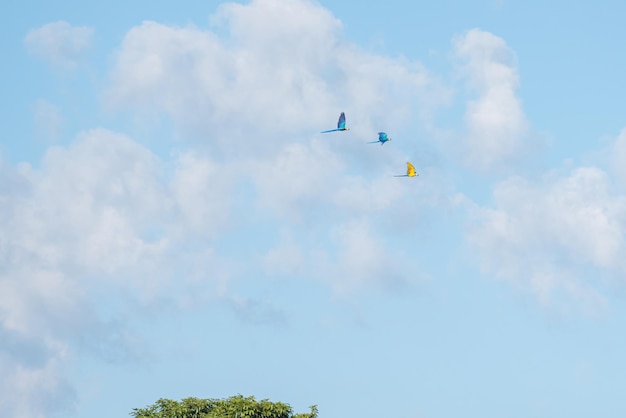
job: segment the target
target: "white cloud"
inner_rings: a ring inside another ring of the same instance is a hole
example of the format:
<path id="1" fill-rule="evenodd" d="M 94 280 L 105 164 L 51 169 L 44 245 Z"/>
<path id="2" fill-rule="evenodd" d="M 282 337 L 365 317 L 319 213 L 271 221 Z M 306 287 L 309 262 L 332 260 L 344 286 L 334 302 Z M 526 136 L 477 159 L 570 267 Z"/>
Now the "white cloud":
<path id="1" fill-rule="evenodd" d="M 525 149 L 524 141 L 528 130 L 528 124 L 522 109 L 521 100 L 515 95 L 519 85 L 519 76 L 516 68 L 514 54 L 503 39 L 481 29 L 472 29 L 454 41 L 455 53 L 461 64 L 461 70 L 471 91 L 478 95 L 476 99 L 468 102 L 465 116 L 468 132 L 466 145 L 468 153 L 467 158 L 470 165 L 485 170 L 509 161 Z"/>
<path id="2" fill-rule="evenodd" d="M 64 21 L 57 21 L 29 31 L 25 38 L 25 42 L 30 52 L 42 59 L 54 65 L 70 68 L 76 67 L 80 62 L 86 51 L 91 45 L 94 30 L 90 27 L 78 26 L 73 26 Z"/>
<path id="3" fill-rule="evenodd" d="M 593 166 L 574 167 L 566 176 L 557 172 L 548 173 L 535 183 L 518 177 L 511 178 L 498 184 L 494 191 L 494 208 L 482 207 L 476 209 L 477 223 L 469 235 L 469 243 L 481 260 L 486 271 L 492 272 L 498 277 L 515 282 L 533 291 L 544 304 L 565 309 L 582 306 L 584 310 L 601 311 L 606 307 L 606 297 L 603 293 L 606 277 L 618 277 L 626 271 L 626 265 L 623 255 L 626 250 L 624 235 L 626 231 L 626 196 L 614 187 L 612 180 L 605 171 Z"/>
<path id="4" fill-rule="evenodd" d="M 156 258 L 167 243 L 160 241 L 151 242 L 142 236 L 151 226 L 149 222 L 162 210 L 161 186 L 158 181 L 158 161 L 151 153 L 127 137 L 102 130 L 94 130 L 83 134 L 70 148 L 53 147 L 48 151 L 42 163 L 42 172 L 32 172 L 35 187 L 33 200 L 24 202 L 19 227 L 28 232 L 22 236 L 24 250 L 55 265 L 78 259 L 80 264 L 112 273 L 124 267 L 134 265 L 138 259 L 151 254 Z M 42 248 L 50 248 L 50 252 L 42 253 Z M 46 219 L 55 220 L 49 224 L 45 223 Z"/>
<path id="5" fill-rule="evenodd" d="M 219 254 L 215 255 L 207 241 L 224 219 L 222 202 L 228 201 L 229 189 L 209 180 L 214 173 L 210 163 L 187 153 L 177 157 L 173 173 L 167 173 L 167 165 L 148 150 L 125 136 L 99 128 L 82 133 L 69 147 L 50 147 L 38 168 L 22 165 L 16 168 L 0 165 L 1 238 L 0 245 L 0 335 L 12 335 L 20 341 L 27 341 L 39 358 L 33 364 L 31 350 L 12 351 L 5 343 L 0 343 L 0 386 L 13 385 L 3 398 L 3 408 L 17 417 L 44 416 L 50 411 L 70 408 L 75 396 L 63 372 L 68 357 L 76 348 L 101 357 L 106 361 L 120 361 L 137 356 L 142 347 L 120 316 L 141 306 L 194 306 L 194 299 L 217 298 L 229 273 Z M 99 310 L 108 303 L 105 294 L 124 292 L 126 299 L 115 304 L 131 303 L 103 317 Z M 190 246 L 188 238 L 193 235 L 205 240 Z"/>
<path id="6" fill-rule="evenodd" d="M 419 63 L 369 54 L 342 38 L 340 22 L 324 8 L 305 0 L 255 0 L 246 5 L 224 4 L 213 18 L 216 32 L 193 27 L 173 27 L 147 21 L 128 32 L 116 56 L 105 103 L 115 109 L 130 108 L 149 116 L 154 112 L 164 112 L 172 117 L 179 127 L 207 139 L 202 145 L 233 155 L 271 155 L 283 144 L 314 134 L 335 124 L 340 111 L 346 111 L 354 133 L 368 139 L 384 126 L 409 122 L 419 110 L 431 105 L 424 97 L 434 97 L 432 90 L 442 91 Z"/>

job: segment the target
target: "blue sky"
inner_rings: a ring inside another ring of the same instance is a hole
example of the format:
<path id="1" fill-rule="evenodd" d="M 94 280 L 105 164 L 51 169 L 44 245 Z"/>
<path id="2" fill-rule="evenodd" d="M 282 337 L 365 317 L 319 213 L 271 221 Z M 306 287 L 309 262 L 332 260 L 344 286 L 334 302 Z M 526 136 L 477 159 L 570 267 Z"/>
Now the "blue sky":
<path id="1" fill-rule="evenodd" d="M 411 5 L 395 0 L 365 6 L 354 1 L 256 0 L 249 2 L 112 2 L 88 6 L 80 2 L 12 2 L 2 16 L 2 73 L 0 175 L 0 408 L 12 418 L 123 416 L 160 398 L 252 396 L 290 403 L 298 413 L 318 403 L 321 418 L 345 416 L 426 418 L 453 417 L 621 417 L 626 413 L 625 308 L 626 238 L 626 123 L 623 112 L 626 28 L 622 22 L 626 7 L 621 2 L 455 1 Z M 325 134 L 344 110 L 351 131 Z M 367 144 L 383 129 L 394 139 L 383 146 Z M 420 177 L 400 179 L 408 160 L 415 164 Z"/>

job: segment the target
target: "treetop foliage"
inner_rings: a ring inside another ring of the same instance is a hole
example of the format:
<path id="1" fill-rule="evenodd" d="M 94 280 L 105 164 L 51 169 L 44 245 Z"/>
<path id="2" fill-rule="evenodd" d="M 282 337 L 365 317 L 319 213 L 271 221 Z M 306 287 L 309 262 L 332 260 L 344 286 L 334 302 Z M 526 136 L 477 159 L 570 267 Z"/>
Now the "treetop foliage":
<path id="1" fill-rule="evenodd" d="M 293 410 L 289 404 L 278 402 L 270 402 L 267 398 L 257 402 L 253 396 L 247 397 L 237 395 L 226 399 L 200 399 L 192 397 L 177 401 L 166 399 L 160 399 L 153 404 L 145 408 L 134 408 L 130 414 L 135 418 L 317 418 L 318 414 L 317 405 L 310 406 L 310 413 L 293 414 Z"/>

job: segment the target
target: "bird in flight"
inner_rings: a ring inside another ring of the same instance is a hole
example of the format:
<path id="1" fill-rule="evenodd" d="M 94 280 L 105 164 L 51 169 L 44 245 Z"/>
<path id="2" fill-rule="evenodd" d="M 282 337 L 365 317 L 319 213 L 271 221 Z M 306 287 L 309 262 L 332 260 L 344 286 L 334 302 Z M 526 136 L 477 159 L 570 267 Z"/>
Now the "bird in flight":
<path id="1" fill-rule="evenodd" d="M 412 177 L 419 176 L 419 174 L 417 174 L 415 168 L 411 162 L 407 162 L 407 174 L 403 175 L 394 175 L 394 177 Z"/>
<path id="2" fill-rule="evenodd" d="M 334 129 L 323 131 L 320 133 L 325 133 L 339 131 L 345 131 L 351 129 L 346 127 L 346 120 L 344 112 L 341 112 L 341 113 L 338 120 L 337 127 L 338 128 Z"/>
<path id="3" fill-rule="evenodd" d="M 392 138 L 390 137 L 388 137 L 387 133 L 383 132 L 378 132 L 378 134 L 379 136 L 377 141 L 368 142 L 371 144 L 375 143 L 379 143 L 383 146 L 385 142 L 392 140 Z"/>

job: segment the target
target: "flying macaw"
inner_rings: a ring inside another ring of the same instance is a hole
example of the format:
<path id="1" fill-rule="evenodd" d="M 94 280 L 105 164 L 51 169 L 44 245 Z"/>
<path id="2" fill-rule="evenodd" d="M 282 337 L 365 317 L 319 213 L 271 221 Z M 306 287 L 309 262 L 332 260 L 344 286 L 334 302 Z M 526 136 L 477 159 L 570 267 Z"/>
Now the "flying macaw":
<path id="1" fill-rule="evenodd" d="M 334 129 L 323 131 L 320 133 L 325 133 L 339 131 L 346 131 L 350 129 L 346 127 L 346 120 L 344 112 L 341 112 L 341 113 L 338 120 L 337 127 L 338 128 Z"/>
<path id="2" fill-rule="evenodd" d="M 419 176 L 419 174 L 417 174 L 415 168 L 411 162 L 407 162 L 407 174 L 403 175 L 394 175 L 394 177 L 412 177 Z"/>
<path id="3" fill-rule="evenodd" d="M 379 137 L 377 141 L 368 142 L 371 144 L 375 143 L 379 143 L 382 145 L 386 142 L 392 140 L 392 138 L 390 137 L 388 137 L 387 133 L 383 132 L 378 132 Z"/>

